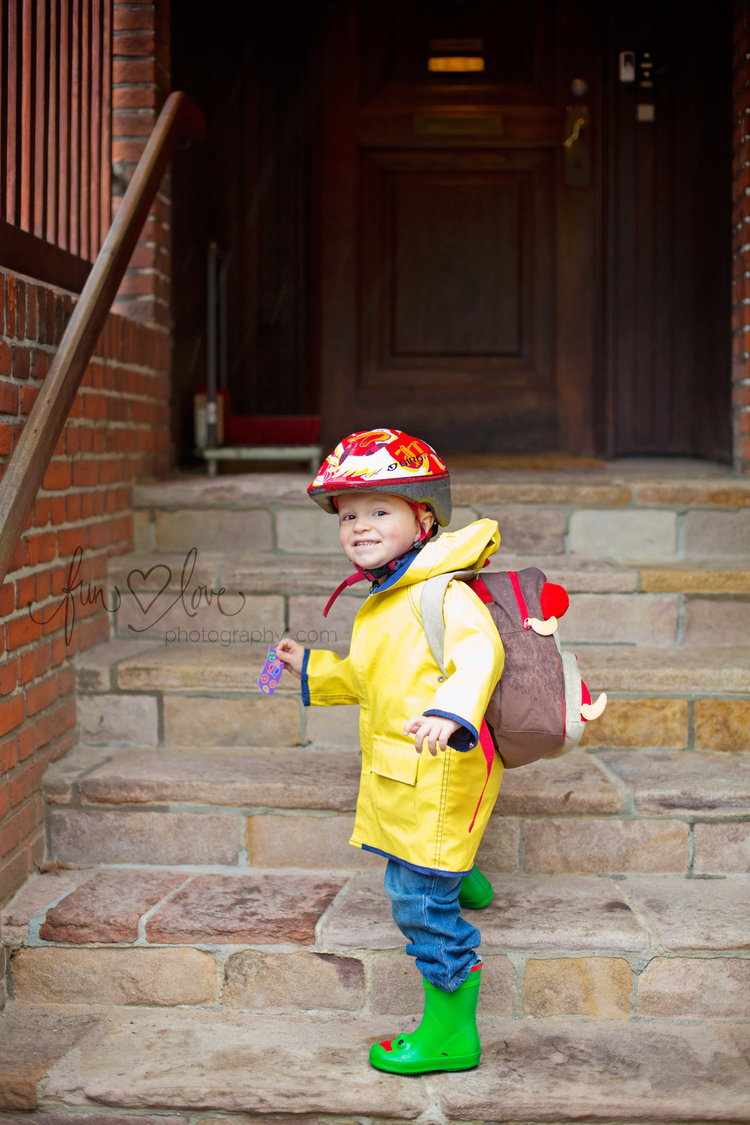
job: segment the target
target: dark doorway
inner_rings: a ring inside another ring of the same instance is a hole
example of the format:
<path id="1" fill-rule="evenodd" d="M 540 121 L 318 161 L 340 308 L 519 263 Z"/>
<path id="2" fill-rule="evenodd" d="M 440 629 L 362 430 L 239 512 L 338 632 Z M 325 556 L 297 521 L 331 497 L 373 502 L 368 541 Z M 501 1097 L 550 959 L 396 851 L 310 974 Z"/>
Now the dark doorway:
<path id="1" fill-rule="evenodd" d="M 210 137 L 204 149 L 182 154 L 174 166 L 175 374 L 180 450 L 190 456 L 192 394 L 205 380 L 205 247 L 214 238 L 228 256 L 229 388 L 235 410 L 256 413 L 321 413 L 324 445 L 351 429 L 387 424 L 418 432 L 445 451 L 562 452 L 587 455 L 668 454 L 730 458 L 729 275 L 731 152 L 731 35 L 729 3 L 699 4 L 705 19 L 687 18 L 677 2 L 533 0 L 524 5 L 496 0 L 333 0 L 258 7 L 218 0 L 207 17 L 205 5 L 173 5 L 173 80 L 207 110 Z M 483 70 L 431 70 L 432 58 L 480 58 Z M 622 52 L 634 55 L 635 81 L 622 81 Z M 653 86 L 644 85 L 649 59 Z"/>

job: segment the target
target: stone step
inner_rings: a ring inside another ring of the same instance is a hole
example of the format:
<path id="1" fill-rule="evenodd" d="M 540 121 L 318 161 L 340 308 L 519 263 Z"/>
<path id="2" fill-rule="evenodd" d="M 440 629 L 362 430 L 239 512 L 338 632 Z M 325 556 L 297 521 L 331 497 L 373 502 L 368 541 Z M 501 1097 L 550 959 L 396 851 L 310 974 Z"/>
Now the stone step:
<path id="1" fill-rule="evenodd" d="M 379 872 L 239 872 L 127 867 L 65 869 L 33 877 L 2 912 L 3 933 L 10 952 L 11 996 L 23 1003 L 183 1006 L 256 1012 L 342 1011 L 413 1016 L 421 1007 L 421 978 L 403 951 L 404 941 L 391 919 L 380 864 Z M 750 876 L 744 875 L 715 879 L 650 876 L 619 878 L 574 875 L 494 877 L 495 899 L 485 910 L 466 913 L 482 932 L 484 1014 L 506 1019 L 573 1017 L 598 1020 L 746 1019 L 750 1010 L 750 962 L 747 939 L 750 916 Z"/>
<path id="2" fill-rule="evenodd" d="M 684 510 L 690 507 L 750 508 L 750 490 L 746 478 L 736 476 L 730 467 L 695 459 L 631 458 L 610 462 L 582 462 L 578 465 L 543 464 L 537 457 L 534 466 L 518 458 L 485 458 L 483 463 L 472 454 L 465 457 L 451 456 L 451 480 L 457 504 L 467 504 L 474 490 L 498 503 L 541 504 L 552 501 L 572 507 L 620 506 L 667 507 Z M 251 509 L 261 503 L 273 508 L 299 505 L 310 479 L 303 471 L 246 472 L 209 479 L 204 472 L 176 471 L 171 477 L 138 481 L 134 487 L 134 505 L 141 510 L 217 507 L 238 510 Z"/>
<path id="3" fill-rule="evenodd" d="M 381 860 L 349 845 L 358 785 L 360 757 L 354 749 L 305 748 L 213 749 L 79 748 L 48 770 L 44 780 L 50 852 L 61 863 L 145 863 L 345 871 L 373 869 Z M 745 873 L 748 868 L 747 840 L 750 817 L 750 754 L 606 751 L 596 755 L 579 751 L 507 773 L 479 854 L 480 865 L 489 872 L 531 875 L 561 873 L 665 873 L 707 876 Z"/>
<path id="4" fill-rule="evenodd" d="M 357 707 L 303 708 L 297 680 L 285 673 L 274 696 L 265 696 L 256 685 L 269 643 L 225 644 L 208 640 L 171 644 L 143 641 L 111 641 L 80 657 L 77 668 L 79 739 L 86 745 L 247 748 L 310 744 L 324 747 L 357 745 Z M 655 645 L 591 645 L 577 647 L 582 674 L 592 692 L 607 691 L 610 701 L 604 716 L 588 725 L 581 744 L 586 748 L 667 749 L 722 751 L 750 751 L 750 698 L 750 647 L 685 645 L 667 649 Z"/>
<path id="5" fill-rule="evenodd" d="M 364 584 L 349 589 L 336 604 L 327 620 L 321 616 L 328 595 L 351 570 L 336 544 L 336 554 L 311 556 L 242 552 L 223 554 L 201 552 L 186 556 L 154 553 L 119 557 L 110 564 L 108 602 L 115 636 L 128 639 L 152 638 L 168 645 L 195 643 L 211 634 L 215 643 L 235 646 L 277 638 L 287 629 L 305 643 L 348 645 L 354 615 L 366 592 Z M 750 570 L 747 557 L 669 561 L 633 561 L 559 555 L 511 555 L 499 554 L 493 567 L 516 570 L 535 565 L 570 592 L 572 605 L 560 623 L 560 637 L 569 644 L 610 642 L 661 645 L 686 644 L 743 645 L 750 631 Z"/>
<path id="6" fill-rule="evenodd" d="M 649 460 L 575 469 L 531 470 L 491 467 L 458 467 L 451 473 L 455 528 L 482 515 L 500 520 L 505 552 L 602 555 L 659 557 L 745 555 L 750 541 L 750 485 L 726 468 L 694 462 L 669 463 Z M 183 553 L 193 548 L 211 550 L 219 542 L 252 549 L 298 553 L 338 553 L 334 522 L 305 497 L 309 476 L 299 473 L 229 475 L 220 481 L 190 474 L 134 487 L 138 549 Z"/>
<path id="7" fill-rule="evenodd" d="M 405 1122 L 523 1121 L 530 1124 L 581 1120 L 583 1106 L 587 1121 L 624 1125 L 637 1120 L 645 1125 L 746 1122 L 750 1069 L 750 1028 L 746 1022 L 683 1023 L 675 1020 L 583 1023 L 568 1019 L 518 1021 L 482 1016 L 479 1022 L 484 1052 L 478 1069 L 462 1073 L 406 1078 L 376 1072 L 367 1061 L 369 1045 L 399 1030 L 382 1017 L 226 1013 L 10 1004 L 0 1018 L 0 1108 L 49 1125 L 85 1125 L 86 1121 L 174 1125 L 197 1119 L 239 1125 L 272 1121 L 351 1125 L 351 1121 Z"/>

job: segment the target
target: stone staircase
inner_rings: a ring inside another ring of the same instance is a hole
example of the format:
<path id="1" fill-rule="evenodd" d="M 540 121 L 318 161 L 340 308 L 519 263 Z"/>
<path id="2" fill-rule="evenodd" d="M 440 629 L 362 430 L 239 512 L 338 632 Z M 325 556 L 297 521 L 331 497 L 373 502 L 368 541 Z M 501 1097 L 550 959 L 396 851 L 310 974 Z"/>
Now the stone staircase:
<path id="1" fill-rule="evenodd" d="M 81 659 L 78 669 L 79 746 L 47 774 L 49 862 L 2 911 L 2 938 L 9 951 L 9 1002 L 0 1018 L 0 1110 L 52 1125 L 219 1122 L 466 1122 L 749 1122 L 750 1104 L 750 485 L 716 466 L 636 462 L 588 468 L 459 467 L 454 473 L 455 527 L 483 514 L 499 519 L 504 542 L 495 566 L 538 565 L 572 594 L 561 637 L 576 650 L 591 691 L 608 690 L 610 705 L 572 755 L 507 773 L 479 858 L 497 888 L 494 903 L 478 915 L 485 966 L 479 1006 L 484 1055 L 476 1072 L 409 1079 L 379 1074 L 366 1063 L 369 1042 L 413 1025 L 421 1009 L 421 981 L 403 950 L 382 885 L 382 860 L 348 846 L 358 779 L 356 708 L 304 710 L 288 673 L 270 699 L 255 687 L 268 646 L 286 629 L 303 641 L 345 650 L 360 596 L 356 587 L 322 620 L 324 598 L 347 572 L 332 521 L 305 499 L 303 474 L 176 478 L 137 489 L 136 554 L 112 564 L 108 596 L 113 638 Z"/>

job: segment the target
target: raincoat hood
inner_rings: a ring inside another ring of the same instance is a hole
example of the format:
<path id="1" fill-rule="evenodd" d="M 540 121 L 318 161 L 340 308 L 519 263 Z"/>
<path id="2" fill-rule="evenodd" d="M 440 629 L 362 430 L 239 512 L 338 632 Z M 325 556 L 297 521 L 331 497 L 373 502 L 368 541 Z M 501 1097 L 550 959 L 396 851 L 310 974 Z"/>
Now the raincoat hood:
<path id="1" fill-rule="evenodd" d="M 443 533 L 436 539 L 429 541 L 410 558 L 405 560 L 405 566 L 395 570 L 391 576 L 372 590 L 376 595 L 388 589 L 415 584 L 438 574 L 456 570 L 481 570 L 500 546 L 500 532 L 495 520 L 481 519 L 457 531 Z"/>

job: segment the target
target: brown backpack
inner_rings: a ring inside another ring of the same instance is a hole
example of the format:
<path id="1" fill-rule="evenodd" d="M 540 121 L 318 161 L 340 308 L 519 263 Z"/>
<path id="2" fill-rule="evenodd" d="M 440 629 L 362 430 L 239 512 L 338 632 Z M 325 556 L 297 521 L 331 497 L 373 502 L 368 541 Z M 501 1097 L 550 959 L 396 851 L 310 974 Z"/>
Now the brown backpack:
<path id="1" fill-rule="evenodd" d="M 554 626 L 544 622 L 540 596 L 548 579 L 540 569 L 531 567 L 519 571 L 489 572 L 459 571 L 438 575 L 425 581 L 420 608 L 423 626 L 431 653 L 444 674 L 443 653 L 445 631 L 443 601 L 448 584 L 455 578 L 465 580 L 485 604 L 501 637 L 505 653 L 504 669 L 489 701 L 485 718 L 497 750 L 506 768 L 516 768 L 544 757 L 560 756 L 575 748 L 585 728 L 581 708 L 588 694 L 582 682 L 576 656 L 562 649 Z M 602 696 L 592 710 L 592 719 L 604 709 L 607 696 Z"/>

